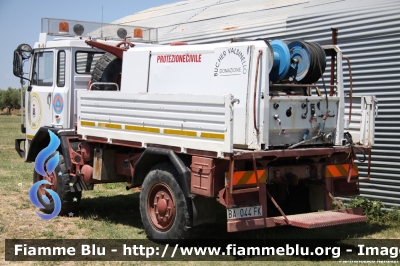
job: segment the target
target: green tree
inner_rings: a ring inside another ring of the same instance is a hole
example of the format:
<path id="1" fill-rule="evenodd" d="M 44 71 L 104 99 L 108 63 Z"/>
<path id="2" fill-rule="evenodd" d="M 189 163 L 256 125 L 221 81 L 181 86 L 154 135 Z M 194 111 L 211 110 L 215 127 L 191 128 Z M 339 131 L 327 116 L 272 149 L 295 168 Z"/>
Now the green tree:
<path id="1" fill-rule="evenodd" d="M 11 109 L 19 109 L 21 105 L 20 104 L 20 89 L 16 89 L 14 88 L 8 87 L 8 89 L 4 91 L 1 91 L 0 98 L 0 105 L 1 109 L 7 108 L 8 110 L 8 114 L 10 115 L 11 113 Z"/>
<path id="2" fill-rule="evenodd" d="M 5 107 L 5 105 L 3 103 L 3 95 L 5 91 L 1 89 L 0 90 L 0 113 Z"/>

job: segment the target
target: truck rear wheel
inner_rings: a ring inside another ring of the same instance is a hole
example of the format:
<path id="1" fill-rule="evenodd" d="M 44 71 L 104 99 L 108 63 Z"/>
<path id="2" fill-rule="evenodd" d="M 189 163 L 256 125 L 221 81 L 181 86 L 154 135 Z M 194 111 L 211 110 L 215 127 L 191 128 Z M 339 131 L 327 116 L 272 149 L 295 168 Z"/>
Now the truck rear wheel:
<path id="1" fill-rule="evenodd" d="M 122 60 L 113 55 L 109 53 L 105 53 L 96 63 L 92 73 L 91 83 L 98 82 L 110 82 L 117 83 L 120 87 L 121 74 L 122 64 Z M 93 88 L 95 90 L 116 90 L 116 87 L 111 85 L 94 85 Z"/>
<path id="2" fill-rule="evenodd" d="M 188 201 L 185 197 L 176 179 L 178 174 L 174 167 L 166 163 L 162 163 L 154 167 L 147 175 L 142 185 L 142 189 L 140 195 L 140 206 L 141 218 L 146 232 L 149 238 L 159 240 L 159 241 L 186 238 L 190 225 L 190 217 L 188 209 Z"/>
<path id="3" fill-rule="evenodd" d="M 53 185 L 44 185 L 40 186 L 37 193 L 39 201 L 43 206 L 44 208 L 40 210 L 46 213 L 52 213 L 54 209 L 54 203 L 52 198 L 50 194 L 46 192 L 45 188 L 51 189 L 55 191 L 59 196 L 61 201 L 61 210 L 59 215 L 63 215 L 71 212 L 75 214 L 77 213 L 82 192 L 70 192 L 70 185 L 69 187 L 70 180 L 68 171 L 66 168 L 64 159 L 62 155 L 60 155 L 58 164 L 53 173 L 50 174 L 49 177 L 44 177 L 40 175 L 34 170 L 33 183 L 41 180 L 45 180 L 49 181 Z M 43 196 L 47 197 L 48 200 L 43 199 Z"/>

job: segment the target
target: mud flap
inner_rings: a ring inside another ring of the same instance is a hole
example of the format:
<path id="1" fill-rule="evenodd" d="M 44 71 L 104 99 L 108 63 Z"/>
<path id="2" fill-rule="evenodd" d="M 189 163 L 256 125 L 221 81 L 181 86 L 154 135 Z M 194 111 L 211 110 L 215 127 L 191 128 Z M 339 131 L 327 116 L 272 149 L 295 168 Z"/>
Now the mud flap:
<path id="1" fill-rule="evenodd" d="M 193 226 L 195 226 L 206 223 L 214 223 L 216 220 L 216 203 L 217 203 L 215 198 L 208 198 L 201 196 L 194 196 L 191 201 L 192 202 L 193 218 Z"/>
<path id="2" fill-rule="evenodd" d="M 25 143 L 26 139 L 15 139 L 15 149 L 20 156 L 21 158 L 25 158 L 25 150 L 21 149 L 21 142 Z M 25 148 L 25 145 L 24 146 Z"/>

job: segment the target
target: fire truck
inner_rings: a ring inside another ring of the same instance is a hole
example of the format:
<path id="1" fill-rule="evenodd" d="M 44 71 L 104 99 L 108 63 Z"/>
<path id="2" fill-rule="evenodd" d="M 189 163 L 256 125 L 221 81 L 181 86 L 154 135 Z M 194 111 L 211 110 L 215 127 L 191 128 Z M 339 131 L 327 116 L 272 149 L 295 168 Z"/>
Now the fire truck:
<path id="1" fill-rule="evenodd" d="M 29 86 L 20 99 L 24 102 L 21 129 L 26 138 L 15 140 L 16 150 L 26 162 L 34 162 L 39 152 L 49 145 L 53 133 L 60 142 L 58 150 L 59 162 L 53 171 L 46 171 L 45 175 L 34 172 L 34 182 L 46 180 L 52 185 L 42 185 L 37 193 L 45 213 L 54 211 L 54 201 L 45 188 L 55 191 L 61 199 L 61 214 L 77 211 L 83 190 L 93 190 L 94 184 L 127 182 L 126 190 L 140 187 L 140 215 L 148 238 L 162 240 L 186 238 L 190 233 L 191 227 L 216 221 L 216 207 L 220 204 L 226 208 L 227 231 L 231 232 L 287 225 L 304 228 L 314 228 L 367 221 L 360 208 L 345 209 L 336 197 L 360 195 L 359 182 L 368 181 L 374 133 L 374 121 L 377 113 L 376 97 L 345 95 L 343 75 L 344 60 L 348 60 L 337 45 L 322 45 L 302 40 L 278 40 L 233 38 L 224 42 L 205 44 L 190 44 L 179 42 L 161 45 L 157 43 L 157 29 L 113 24 L 94 23 L 61 19 L 42 19 L 42 32 L 33 48 L 23 43 L 14 51 L 13 73 Z M 23 64 L 30 60 L 30 73 L 23 73 Z M 362 171 L 368 174 L 366 178 L 359 178 L 359 161 Z"/>

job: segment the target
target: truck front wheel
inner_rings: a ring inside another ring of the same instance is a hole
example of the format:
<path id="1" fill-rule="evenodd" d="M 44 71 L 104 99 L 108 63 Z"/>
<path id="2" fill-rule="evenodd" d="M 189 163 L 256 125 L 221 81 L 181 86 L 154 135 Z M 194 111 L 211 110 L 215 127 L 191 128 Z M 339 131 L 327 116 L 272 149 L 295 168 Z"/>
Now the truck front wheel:
<path id="1" fill-rule="evenodd" d="M 53 173 L 50 173 L 48 177 L 44 177 L 40 175 L 34 170 L 33 183 L 41 180 L 45 180 L 49 181 L 53 185 L 44 185 L 40 186 L 37 193 L 39 201 L 43 206 L 44 208 L 40 210 L 46 213 L 52 213 L 54 209 L 54 203 L 52 198 L 50 194 L 46 192 L 45 188 L 51 189 L 56 192 L 59 196 L 61 201 L 61 210 L 59 215 L 64 215 L 71 212 L 76 215 L 81 197 L 81 192 L 70 192 L 70 185 L 69 187 L 70 180 L 68 171 L 66 168 L 63 156 L 60 155 L 58 164 Z"/>
<path id="2" fill-rule="evenodd" d="M 140 206 L 141 218 L 146 232 L 149 238 L 159 240 L 159 241 L 186 238 L 190 225 L 190 217 L 188 209 L 188 201 L 185 197 L 175 177 L 178 175 L 178 174 L 173 166 L 165 163 L 163 163 L 154 167 L 147 175 L 142 185 L 142 189 L 140 195 Z"/>

